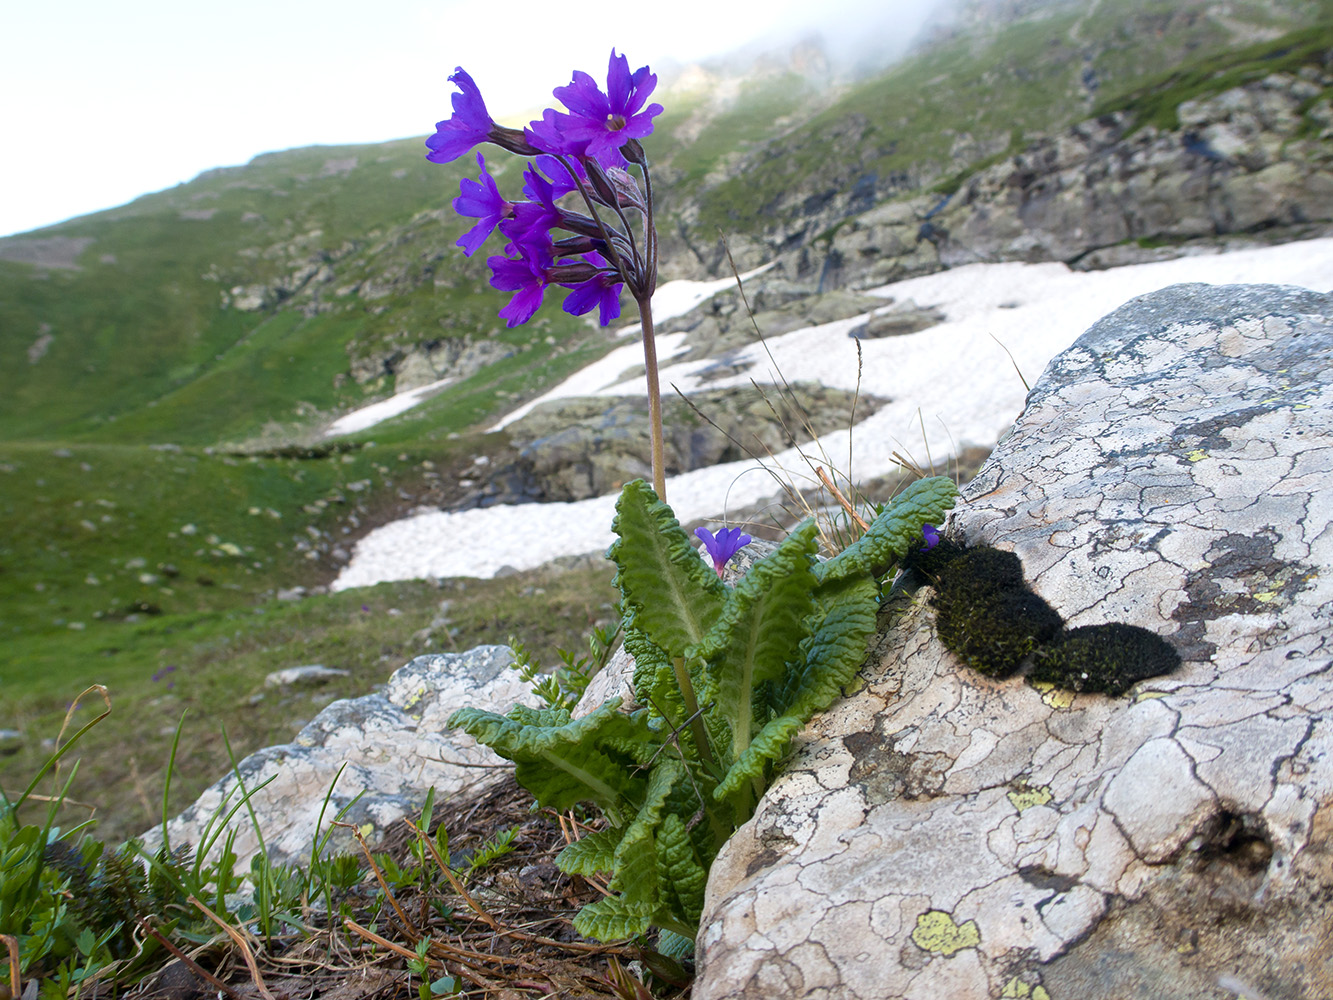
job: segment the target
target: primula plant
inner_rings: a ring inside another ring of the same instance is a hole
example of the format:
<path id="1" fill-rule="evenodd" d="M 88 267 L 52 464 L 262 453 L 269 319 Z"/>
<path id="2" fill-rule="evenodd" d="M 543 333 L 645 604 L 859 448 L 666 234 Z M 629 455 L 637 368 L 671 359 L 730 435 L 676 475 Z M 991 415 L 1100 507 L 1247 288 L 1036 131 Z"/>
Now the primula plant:
<path id="1" fill-rule="evenodd" d="M 661 106 L 645 104 L 657 82 L 646 66 L 630 74 L 626 59 L 612 51 L 605 94 L 586 73 L 554 92 L 568 112 L 549 110 L 523 131 L 496 126 L 470 77 L 459 68 L 453 114 L 428 141 L 431 159 L 447 163 L 485 142 L 530 158 L 522 202 L 505 202 L 479 155 L 481 181 L 464 180 L 455 208 L 480 222 L 458 242 L 471 254 L 497 229 L 508 241 L 503 255 L 489 257 L 495 287 L 516 293 L 501 314 L 513 325 L 531 318 L 551 284 L 570 289 L 563 308 L 577 315 L 598 307 L 603 325 L 617 317 L 622 285 L 640 306 L 650 393 L 655 489 L 638 480 L 623 487 L 613 528 L 619 537 L 610 550 L 623 600 L 624 647 L 634 656 L 637 709 L 613 699 L 580 718 L 551 697 L 543 710 L 517 706 L 505 716 L 469 708 L 456 712 L 450 721 L 516 764 L 516 777 L 543 805 L 562 810 L 589 801 L 603 811 L 609 826 L 570 845 L 556 859 L 566 873 L 610 872 L 611 895 L 583 908 L 574 924 L 581 934 L 604 941 L 633 936 L 655 926 L 663 929 L 662 951 L 687 952 L 698 929 L 708 868 L 724 842 L 752 813 L 798 729 L 836 698 L 863 661 L 884 585 L 901 561 L 927 541 L 957 495 L 952 481 L 941 477 L 916 481 L 888 505 L 857 541 L 829 560 L 817 560 L 817 525 L 808 519 L 731 587 L 722 577 L 727 563 L 750 538 L 737 528 L 697 533 L 714 565 L 705 564 L 663 497 L 662 436 L 649 301 L 657 278 L 651 180 L 641 144 Z"/>

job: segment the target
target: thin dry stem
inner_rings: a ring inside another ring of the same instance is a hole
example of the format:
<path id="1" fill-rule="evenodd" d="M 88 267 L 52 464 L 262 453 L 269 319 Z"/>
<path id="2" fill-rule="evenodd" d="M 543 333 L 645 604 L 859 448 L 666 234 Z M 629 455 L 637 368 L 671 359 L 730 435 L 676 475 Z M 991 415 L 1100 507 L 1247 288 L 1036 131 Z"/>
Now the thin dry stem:
<path id="1" fill-rule="evenodd" d="M 11 997 L 18 998 L 21 994 L 21 988 L 18 943 L 15 937 L 10 935 L 0 935 L 0 939 L 5 942 L 8 953 Z"/>
<path id="2" fill-rule="evenodd" d="M 384 878 L 382 873 L 374 858 L 362 833 L 352 824 L 335 821 L 332 825 L 350 829 L 357 840 L 382 890 L 401 921 L 405 933 L 414 944 L 419 940 L 420 935 L 415 926 L 397 901 Z"/>
<path id="3" fill-rule="evenodd" d="M 815 471 L 823 484 L 828 489 L 850 517 L 854 519 L 865 532 L 869 529 L 869 525 L 856 511 L 852 505 L 828 476 L 823 467 L 817 467 Z"/>
<path id="4" fill-rule="evenodd" d="M 171 954 L 189 968 L 193 974 L 209 983 L 233 1000 L 242 1000 L 239 994 L 228 985 L 210 973 L 174 944 L 145 919 L 140 921 L 141 928 L 150 935 Z"/>
<path id="5" fill-rule="evenodd" d="M 187 900 L 198 909 L 228 935 L 240 951 L 251 976 L 252 981 L 260 994 L 267 1000 L 276 1000 L 265 984 L 248 943 L 240 932 L 225 922 L 203 903 L 191 894 Z"/>

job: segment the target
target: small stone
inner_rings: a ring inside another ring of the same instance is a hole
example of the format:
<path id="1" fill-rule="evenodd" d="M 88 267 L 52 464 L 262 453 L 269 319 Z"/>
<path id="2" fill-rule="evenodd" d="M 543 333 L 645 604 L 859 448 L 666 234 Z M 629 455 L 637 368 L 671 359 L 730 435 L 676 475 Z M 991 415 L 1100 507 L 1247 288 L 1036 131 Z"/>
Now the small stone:
<path id="1" fill-rule="evenodd" d="M 349 676 L 348 671 L 315 664 L 282 669 L 269 673 L 265 679 L 266 686 L 274 687 L 310 686 L 323 684 L 336 677 Z"/>

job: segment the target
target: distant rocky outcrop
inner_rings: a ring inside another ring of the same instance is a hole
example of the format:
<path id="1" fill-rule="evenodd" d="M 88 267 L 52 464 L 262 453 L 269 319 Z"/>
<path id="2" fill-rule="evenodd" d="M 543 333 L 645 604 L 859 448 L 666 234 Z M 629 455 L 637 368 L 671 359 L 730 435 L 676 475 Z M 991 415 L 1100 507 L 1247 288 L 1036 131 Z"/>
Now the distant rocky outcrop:
<path id="1" fill-rule="evenodd" d="M 519 455 L 516 465 L 499 469 L 490 477 L 508 483 L 517 475 L 527 483 L 531 498 L 549 502 L 578 500 L 612 493 L 625 482 L 637 478 L 651 478 L 651 453 L 647 400 L 636 396 L 571 398 L 543 404 L 507 428 Z M 662 399 L 667 473 L 671 475 L 758 455 L 776 453 L 829 431 L 843 429 L 877 411 L 883 400 L 802 382 L 787 390 L 740 387 L 693 393 L 689 403 L 672 395 Z"/>
<path id="2" fill-rule="evenodd" d="M 947 193 L 922 188 L 855 215 L 846 204 L 841 215 L 790 216 L 765 235 L 732 239 L 732 252 L 742 269 L 777 259 L 772 276 L 820 290 L 863 289 L 965 263 L 1003 261 L 1063 261 L 1080 268 L 1100 268 L 1210 250 L 1239 237 L 1272 243 L 1326 233 L 1333 227 L 1333 110 L 1327 95 L 1333 75 L 1312 65 L 1296 73 L 1277 73 L 1206 98 L 1183 101 L 1176 109 L 1176 127 L 1141 124 L 1132 112 L 1123 111 L 1084 121 L 1054 135 L 1027 142 L 1023 149 L 967 176 Z M 970 169 L 974 156 L 959 161 L 959 171 Z"/>
<path id="3" fill-rule="evenodd" d="M 494 340 L 459 337 L 392 344 L 363 354 L 353 352 L 354 345 L 349 345 L 349 371 L 354 381 L 364 384 L 386 376 L 393 379 L 394 392 L 402 392 L 423 386 L 445 378 L 462 379 L 514 353 L 512 346 Z"/>
<path id="4" fill-rule="evenodd" d="M 949 535 L 1017 553 L 1029 585 L 1074 626 L 1119 621 L 1163 635 L 1186 662 L 1177 672 L 1140 683 L 1125 697 L 1081 695 L 1015 678 L 995 681 L 969 669 L 940 643 L 929 604 L 920 598 L 891 604 L 855 692 L 813 721 L 755 815 L 724 848 L 710 875 L 694 995 L 699 998 L 1079 997 L 1320 996 L 1333 992 L 1333 949 L 1323 908 L 1333 885 L 1333 688 L 1328 614 L 1333 605 L 1333 461 L 1333 297 L 1288 287 L 1183 285 L 1137 298 L 1098 323 L 1047 367 L 1020 418 L 949 517 Z"/>

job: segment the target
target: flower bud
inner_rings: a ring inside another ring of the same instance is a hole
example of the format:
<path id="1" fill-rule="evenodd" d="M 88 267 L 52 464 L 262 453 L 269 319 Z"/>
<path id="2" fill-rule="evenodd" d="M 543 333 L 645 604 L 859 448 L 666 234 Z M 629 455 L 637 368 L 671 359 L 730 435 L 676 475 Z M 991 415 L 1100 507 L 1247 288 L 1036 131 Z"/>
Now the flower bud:
<path id="1" fill-rule="evenodd" d="M 505 127 L 493 123 L 486 137 L 489 141 L 511 152 L 526 156 L 537 156 L 542 152 L 528 142 L 522 130 Z"/>
<path id="2" fill-rule="evenodd" d="M 633 207 L 646 212 L 646 203 L 634 177 L 622 168 L 610 168 L 605 172 L 618 197 L 618 204 L 622 207 Z"/>

